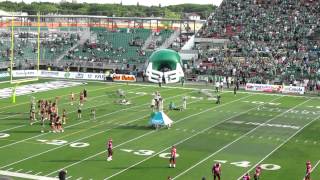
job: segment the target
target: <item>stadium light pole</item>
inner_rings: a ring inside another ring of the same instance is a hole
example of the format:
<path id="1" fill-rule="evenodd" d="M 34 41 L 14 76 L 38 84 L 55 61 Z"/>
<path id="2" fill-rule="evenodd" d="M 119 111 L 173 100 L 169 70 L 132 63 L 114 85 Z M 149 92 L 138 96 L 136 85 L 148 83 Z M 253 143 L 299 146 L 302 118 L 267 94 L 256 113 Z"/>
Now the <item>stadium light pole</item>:
<path id="1" fill-rule="evenodd" d="M 37 58 L 37 64 L 38 62 L 37 67 L 37 80 L 39 80 L 39 74 L 40 58 L 40 12 L 38 12 L 37 14 L 38 24 L 37 22 L 38 28 L 38 33 L 37 40 L 37 44 L 38 48 L 37 46 L 38 51 Z"/>

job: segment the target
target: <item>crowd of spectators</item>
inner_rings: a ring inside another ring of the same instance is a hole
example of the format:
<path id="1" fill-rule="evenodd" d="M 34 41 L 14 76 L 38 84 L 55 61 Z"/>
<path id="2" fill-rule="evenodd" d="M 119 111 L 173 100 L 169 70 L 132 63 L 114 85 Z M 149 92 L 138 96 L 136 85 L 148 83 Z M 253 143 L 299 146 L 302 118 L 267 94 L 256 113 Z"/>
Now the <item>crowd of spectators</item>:
<path id="1" fill-rule="evenodd" d="M 55 60 L 58 56 L 62 54 L 68 49 L 74 45 L 80 40 L 80 36 L 75 33 L 54 33 L 44 32 L 40 34 L 40 56 L 42 60 Z M 14 56 L 15 60 L 21 60 L 25 62 L 31 62 L 37 59 L 38 40 L 37 39 L 39 34 L 31 32 L 18 32 L 14 34 Z M 7 32 L 2 32 L 0 35 L 0 42 L 1 60 L 10 60 L 11 52 L 11 33 Z"/>
<path id="2" fill-rule="evenodd" d="M 208 17 L 208 21 L 195 36 L 199 37 L 228 40 L 226 47 L 215 47 L 210 46 L 200 47 L 195 47 L 201 51 L 199 57 L 204 63 L 209 63 L 217 74 L 228 76 L 236 76 L 256 82 L 279 79 L 284 82 L 293 83 L 296 81 L 305 81 L 307 78 L 309 86 L 316 86 L 316 78 L 320 79 L 320 32 L 320 0 L 224 0 L 218 9 Z"/>

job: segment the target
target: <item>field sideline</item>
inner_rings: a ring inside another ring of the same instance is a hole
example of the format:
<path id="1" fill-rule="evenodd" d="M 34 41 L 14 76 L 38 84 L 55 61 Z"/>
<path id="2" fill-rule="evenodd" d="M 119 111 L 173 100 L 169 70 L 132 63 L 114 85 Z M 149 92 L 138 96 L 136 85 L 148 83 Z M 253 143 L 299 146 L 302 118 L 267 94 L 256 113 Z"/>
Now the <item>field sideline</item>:
<path id="1" fill-rule="evenodd" d="M 310 160 L 314 166 L 312 179 L 320 179 L 319 151 L 320 141 L 319 131 L 320 127 L 320 107 L 319 98 L 315 97 L 272 95 L 268 94 L 239 92 L 235 97 L 231 91 L 222 91 L 222 104 L 216 105 L 214 100 L 209 100 L 194 87 L 183 88 L 174 86 L 160 88 L 155 85 L 87 82 L 88 84 L 31 94 L 37 98 L 53 99 L 56 95 L 60 97 L 59 110 L 66 109 L 68 119 L 64 133 L 40 133 L 40 124 L 29 125 L 28 117 L 30 94 L 17 97 L 18 104 L 11 104 L 9 98 L 0 100 L 0 175 L 8 175 L 15 179 L 36 179 L 40 177 L 54 178 L 60 169 L 68 169 L 68 179 L 83 180 L 117 179 L 122 180 L 128 179 L 165 180 L 170 175 L 173 179 L 194 180 L 203 178 L 212 179 L 211 170 L 212 165 L 216 162 L 222 162 L 222 180 L 238 180 L 246 171 L 252 174 L 256 165 L 261 164 L 263 168 L 261 179 L 276 180 L 302 180 L 305 172 L 305 161 Z M 173 127 L 169 129 L 154 130 L 148 127 L 148 122 L 151 112 L 150 105 L 152 94 L 158 90 L 165 99 L 165 112 L 174 122 Z M 68 101 L 68 97 L 71 91 L 78 93 L 85 88 L 89 91 L 89 97 L 83 108 L 83 119 L 76 119 L 76 106 L 71 106 Z M 119 105 L 113 102 L 118 99 L 115 93 L 117 89 L 124 89 L 132 104 L 127 106 Z M 177 160 L 177 168 L 168 168 L 168 154 L 172 145 L 176 145 L 179 156 Z M 186 111 L 167 111 L 170 100 L 180 106 L 183 96 L 188 96 Z M 106 140 L 112 136 L 114 144 L 114 156 L 111 162 L 106 162 Z M 93 121 L 89 115 L 90 111 L 94 106 L 97 111 L 97 120 Z M 3 82 L 0 89 L 9 85 Z M 38 82 L 46 82 L 51 80 L 46 79 Z M 200 88 L 209 88 L 205 86 Z"/>

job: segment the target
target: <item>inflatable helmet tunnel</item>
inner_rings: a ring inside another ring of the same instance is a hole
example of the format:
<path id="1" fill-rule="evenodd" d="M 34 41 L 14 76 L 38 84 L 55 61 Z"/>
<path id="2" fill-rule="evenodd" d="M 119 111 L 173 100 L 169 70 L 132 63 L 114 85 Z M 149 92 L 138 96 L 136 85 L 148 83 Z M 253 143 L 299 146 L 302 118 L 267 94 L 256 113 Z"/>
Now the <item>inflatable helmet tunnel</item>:
<path id="1" fill-rule="evenodd" d="M 184 77 L 180 55 L 175 51 L 167 49 L 163 49 L 155 51 L 151 56 L 150 56 L 146 70 L 146 75 L 149 81 L 152 82 L 156 83 L 160 82 L 169 83 L 175 83 L 180 81 L 181 77 Z"/>

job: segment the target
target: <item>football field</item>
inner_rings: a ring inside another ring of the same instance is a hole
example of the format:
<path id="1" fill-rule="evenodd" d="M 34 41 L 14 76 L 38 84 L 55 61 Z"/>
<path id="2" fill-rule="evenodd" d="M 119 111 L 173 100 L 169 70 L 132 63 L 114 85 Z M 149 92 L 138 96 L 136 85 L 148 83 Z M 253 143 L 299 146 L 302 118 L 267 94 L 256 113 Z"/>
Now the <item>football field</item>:
<path id="1" fill-rule="evenodd" d="M 239 92 L 236 96 L 230 91 L 221 92 L 222 104 L 215 104 L 215 98 L 209 98 L 195 88 L 186 88 L 169 86 L 160 88 L 155 85 L 104 83 L 89 82 L 79 85 L 17 96 L 17 104 L 12 104 L 10 98 L 0 99 L 0 176 L 7 176 L 13 179 L 53 179 L 61 169 L 67 169 L 68 180 L 101 180 L 105 179 L 126 180 L 166 180 L 169 175 L 174 179 L 189 180 L 212 179 L 211 169 L 214 162 L 220 162 L 222 166 L 222 180 L 239 180 L 244 173 L 248 172 L 252 175 L 256 166 L 261 164 L 262 170 L 261 180 L 302 180 L 305 174 L 305 161 L 310 160 L 313 166 L 312 180 L 320 180 L 320 99 L 316 97 L 292 96 Z M 64 127 L 65 133 L 49 133 L 49 124 L 44 134 L 40 132 L 40 123 L 29 125 L 30 95 L 40 99 L 53 100 L 56 96 L 60 97 L 58 105 L 60 113 L 65 108 L 67 112 L 67 123 Z M 164 128 L 157 130 L 152 129 L 148 125 L 151 113 L 150 106 L 154 91 L 159 91 L 164 99 L 165 112 L 174 122 L 170 129 Z M 77 119 L 77 105 L 70 105 L 69 92 L 76 92 L 77 101 L 79 94 L 85 87 L 88 91 L 88 98 L 82 109 L 83 115 L 82 119 Z M 176 168 L 169 168 L 169 158 L 171 146 L 176 144 L 178 157 Z M 121 105 L 114 102 L 119 99 L 116 94 L 117 89 L 125 90 L 131 105 Z M 181 105 L 183 96 L 187 96 L 187 109 L 183 111 L 169 111 L 168 106 L 171 101 L 177 105 Z M 113 139 L 114 153 L 112 161 L 106 161 L 106 143 L 109 138 Z M 97 119 L 93 121 L 89 113 L 92 108 L 96 108 Z M 10 86 L 8 83 L 1 83 L 0 90 Z M 43 83 L 51 80 L 42 80 L 35 83 Z M 210 90 L 214 97 L 215 93 Z"/>

